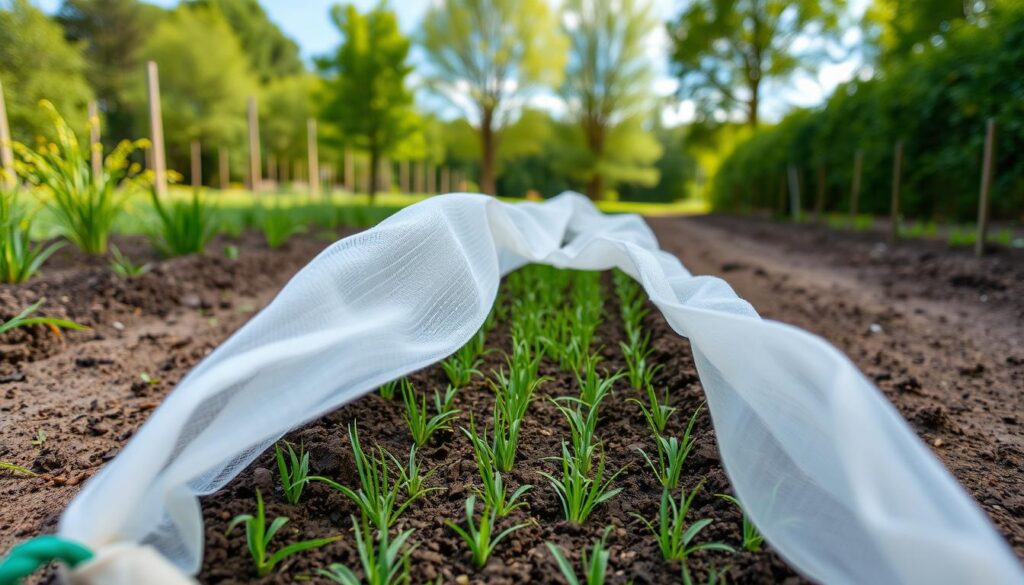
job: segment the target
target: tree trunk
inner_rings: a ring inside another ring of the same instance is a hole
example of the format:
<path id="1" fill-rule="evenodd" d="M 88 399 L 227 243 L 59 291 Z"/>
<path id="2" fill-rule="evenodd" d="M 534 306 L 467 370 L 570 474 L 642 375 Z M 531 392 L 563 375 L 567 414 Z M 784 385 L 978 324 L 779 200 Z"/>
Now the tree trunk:
<path id="1" fill-rule="evenodd" d="M 759 94 L 760 78 L 749 79 L 749 88 L 751 92 L 751 96 L 748 105 L 748 122 L 752 129 L 757 129 L 759 122 Z"/>
<path id="2" fill-rule="evenodd" d="M 481 123 L 480 134 L 482 155 L 480 188 L 483 193 L 491 195 L 496 195 L 495 170 L 496 147 L 493 126 L 493 117 L 494 111 L 490 108 L 484 108 Z"/>
<path id="3" fill-rule="evenodd" d="M 587 196 L 593 201 L 597 201 L 602 197 L 603 185 L 603 177 L 599 174 L 594 174 L 588 182 L 587 187 Z"/>
<path id="4" fill-rule="evenodd" d="M 372 206 L 375 202 L 375 197 L 378 190 L 380 173 L 379 172 L 379 160 L 380 156 L 379 149 L 374 146 L 371 146 L 370 151 L 370 162 L 369 185 L 369 202 Z"/>

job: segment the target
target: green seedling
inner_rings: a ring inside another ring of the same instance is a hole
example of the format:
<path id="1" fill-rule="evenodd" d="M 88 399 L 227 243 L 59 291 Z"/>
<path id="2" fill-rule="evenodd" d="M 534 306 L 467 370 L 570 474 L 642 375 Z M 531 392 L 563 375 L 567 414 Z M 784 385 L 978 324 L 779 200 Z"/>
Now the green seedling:
<path id="1" fill-rule="evenodd" d="M 322 476 L 311 476 L 308 481 L 319 481 L 341 493 L 358 507 L 363 518 L 379 531 L 386 531 L 415 499 L 410 497 L 399 504 L 399 492 L 403 487 L 400 481 L 391 481 L 389 465 L 383 449 L 378 446 L 378 456 L 367 455 L 360 446 L 357 427 L 354 423 L 349 429 L 349 436 L 353 455 L 361 486 L 356 491 Z"/>
<path id="2" fill-rule="evenodd" d="M 19 284 L 28 280 L 38 272 L 45 261 L 65 244 L 56 242 L 48 246 L 34 244 L 30 235 L 34 216 L 18 204 L 17 192 L 4 188 L 0 179 L 0 282 L 8 284 Z"/>
<path id="3" fill-rule="evenodd" d="M 524 523 L 518 524 L 504 530 L 495 536 L 494 533 L 497 516 L 495 511 L 485 506 L 478 525 L 475 523 L 474 514 L 475 496 L 470 496 L 466 502 L 465 509 L 467 525 L 466 530 L 451 521 L 444 522 L 460 536 L 470 549 L 474 566 L 481 568 L 486 564 L 498 543 L 512 533 L 528 525 Z"/>
<path id="4" fill-rule="evenodd" d="M 134 262 L 127 256 L 123 254 L 117 246 L 111 245 L 111 260 L 109 264 L 110 268 L 113 273 L 121 278 L 128 279 L 137 277 L 145 274 L 149 272 L 152 266 L 148 263 L 138 264 Z"/>
<path id="5" fill-rule="evenodd" d="M 353 526 L 363 579 L 358 578 L 355 573 L 346 566 L 338 563 L 331 564 L 327 570 L 321 569 L 316 573 L 340 585 L 407 585 L 411 583 L 410 572 L 410 556 L 415 547 L 404 547 L 414 530 L 410 529 L 400 533 L 392 541 L 388 532 L 382 530 L 374 540 L 371 528 L 365 525 L 361 526 L 353 517 Z"/>
<path id="6" fill-rule="evenodd" d="M 35 446 L 37 448 L 41 449 L 45 444 L 48 438 L 48 435 L 44 429 L 38 429 L 34 437 L 31 441 L 31 445 Z"/>
<path id="7" fill-rule="evenodd" d="M 239 255 L 239 249 L 237 245 L 229 244 L 224 246 L 223 251 L 224 257 L 228 259 L 233 261 L 238 259 Z"/>
<path id="8" fill-rule="evenodd" d="M 587 406 L 593 406 L 600 403 L 607 394 L 611 393 L 615 382 L 624 375 L 620 372 L 604 378 L 597 372 L 596 367 L 601 358 L 595 355 L 588 355 L 584 362 L 584 373 L 582 377 L 578 372 L 576 376 L 580 401 Z"/>
<path id="9" fill-rule="evenodd" d="M 452 387 L 458 389 L 468 385 L 474 375 L 483 375 L 477 368 L 483 361 L 480 357 L 475 343 L 471 342 L 464 345 L 447 359 L 441 362 L 441 366 L 448 378 Z"/>
<path id="10" fill-rule="evenodd" d="M 612 527 L 608 526 L 599 539 L 595 540 L 589 552 L 585 549 L 581 553 L 581 567 L 584 573 L 582 578 L 578 577 L 572 564 L 557 546 L 550 542 L 545 543 L 558 565 L 560 571 L 569 585 L 603 585 L 606 579 L 608 562 L 610 558 L 610 551 L 606 545 L 606 539 Z"/>
<path id="11" fill-rule="evenodd" d="M 54 331 L 59 331 L 59 329 L 84 330 L 89 328 L 69 320 L 49 317 L 30 317 L 45 302 L 45 298 L 42 298 L 31 305 L 9 320 L 0 323 L 0 335 L 15 328 L 36 325 L 44 325 L 49 327 Z"/>
<path id="12" fill-rule="evenodd" d="M 450 423 L 458 414 L 459 410 L 449 410 L 445 412 L 439 412 L 432 416 L 428 415 L 426 398 L 424 395 L 418 402 L 411 383 L 406 379 L 402 379 L 401 386 L 405 410 L 404 417 L 407 423 L 414 442 L 418 446 L 422 446 L 429 442 L 432 436 L 438 431 L 450 429 Z"/>
<path id="13" fill-rule="evenodd" d="M 634 398 L 628 398 L 627 402 L 635 404 L 640 408 L 647 423 L 655 435 L 659 435 L 665 432 L 669 419 L 676 409 L 670 406 L 667 387 L 662 393 L 660 397 L 655 390 L 653 383 L 649 380 L 645 380 L 644 386 L 647 402 Z M 648 371 L 653 375 L 653 370 Z"/>
<path id="14" fill-rule="evenodd" d="M 400 380 L 396 379 L 397 380 L 391 380 L 381 385 L 379 389 L 379 392 L 382 397 L 388 400 L 393 400 L 396 392 L 399 386 Z"/>
<path id="15" fill-rule="evenodd" d="M 9 462 L 0 461 L 0 470 L 4 470 L 19 474 L 25 475 L 31 477 L 38 477 L 38 474 L 28 469 Z"/>
<path id="16" fill-rule="evenodd" d="M 745 509 L 737 498 L 728 494 L 715 494 L 719 497 L 736 505 L 742 513 L 742 530 L 743 540 L 742 545 L 745 550 L 752 552 L 759 552 L 763 545 L 764 539 L 747 514 Z"/>
<path id="17" fill-rule="evenodd" d="M 493 510 L 498 517 L 504 517 L 513 510 L 526 504 L 519 499 L 528 491 L 532 489 L 532 485 L 522 485 L 508 497 L 501 473 L 497 466 L 495 450 L 494 446 L 487 441 L 486 430 L 481 434 L 477 433 L 474 422 L 471 417 L 469 430 L 462 428 L 463 433 L 468 437 L 474 449 L 474 456 L 483 487 L 477 491 L 487 508 Z"/>
<path id="18" fill-rule="evenodd" d="M 408 462 L 404 465 L 395 457 L 391 453 L 386 452 L 395 465 L 399 475 L 400 483 L 404 487 L 408 500 L 415 500 L 433 491 L 437 491 L 442 488 L 434 487 L 429 488 L 425 486 L 425 482 L 435 473 L 437 468 L 432 469 L 424 473 L 416 457 L 416 445 L 411 445 L 409 454 Z"/>
<path id="19" fill-rule="evenodd" d="M 285 451 L 281 449 L 280 445 L 275 445 L 275 456 L 278 468 L 283 492 L 287 501 L 293 505 L 298 504 L 309 477 L 309 455 L 301 444 L 298 452 L 295 451 L 292 445 L 286 443 L 287 453 L 287 460 L 285 456 Z"/>
<path id="20" fill-rule="evenodd" d="M 694 540 L 700 532 L 712 523 L 712 519 L 701 519 L 688 526 L 685 519 L 695 497 L 701 488 L 700 484 L 688 495 L 681 491 L 678 503 L 673 499 L 669 490 L 663 490 L 658 516 L 653 523 L 638 514 L 634 514 L 654 535 L 664 559 L 670 561 L 681 561 L 685 566 L 688 556 L 696 552 L 705 550 L 714 551 L 734 552 L 733 548 L 727 544 L 714 542 L 706 543 L 695 543 Z"/>
<path id="21" fill-rule="evenodd" d="M 301 232 L 305 229 L 291 210 L 278 204 L 273 207 L 262 208 L 258 218 L 259 226 L 263 233 L 268 247 L 272 249 L 278 249 L 294 235 Z"/>
<path id="22" fill-rule="evenodd" d="M 688 456 L 694 447 L 697 439 L 693 434 L 693 429 L 703 405 L 700 405 L 694 412 L 681 439 L 674 437 L 667 438 L 655 433 L 654 437 L 657 450 L 657 457 L 656 461 L 642 449 L 637 449 L 641 455 L 650 467 L 664 488 L 673 491 L 678 487 L 683 467 Z"/>
<path id="23" fill-rule="evenodd" d="M 156 385 L 160 383 L 159 379 L 145 372 L 141 372 L 139 377 L 141 381 L 149 385 Z"/>
<path id="24" fill-rule="evenodd" d="M 273 521 L 268 529 L 266 525 L 265 511 L 261 492 L 257 489 L 256 493 L 257 503 L 257 512 L 255 516 L 247 514 L 239 515 L 232 519 L 228 526 L 226 534 L 231 532 L 238 524 L 245 524 L 247 544 L 259 577 L 263 577 L 271 573 L 277 564 L 286 558 L 303 551 L 321 547 L 341 539 L 340 536 L 308 540 L 295 543 L 282 548 L 268 557 L 268 548 L 272 539 L 289 520 L 287 517 L 278 517 Z"/>
<path id="25" fill-rule="evenodd" d="M 620 342 L 620 347 L 627 365 L 627 378 L 634 389 L 640 389 L 651 383 L 656 372 L 660 365 L 651 365 L 648 360 L 653 351 L 649 346 L 650 334 L 646 333 L 642 337 L 638 331 L 628 337 L 628 342 Z"/>
<path id="26" fill-rule="evenodd" d="M 443 395 L 436 390 L 434 392 L 434 401 L 435 411 L 440 415 L 455 414 L 459 412 L 454 406 L 454 400 L 458 391 L 454 386 L 448 385 Z"/>
<path id="27" fill-rule="evenodd" d="M 562 473 L 560 479 L 545 472 L 540 472 L 551 484 L 560 500 L 566 519 L 575 524 L 582 524 L 598 505 L 612 498 L 620 492 L 621 488 L 611 488 L 611 484 L 626 468 L 619 469 L 605 481 L 605 457 L 602 451 L 598 456 L 598 463 L 593 477 L 588 477 L 576 462 L 575 458 L 570 455 L 567 443 L 562 441 L 562 457 L 553 459 L 561 461 Z"/>
<path id="28" fill-rule="evenodd" d="M 598 449 L 598 443 L 596 439 L 596 427 L 599 419 L 598 415 L 600 402 L 605 397 L 601 395 L 593 405 L 588 405 L 582 400 L 570 397 L 564 397 L 553 400 L 556 407 L 566 419 L 570 428 L 570 436 L 574 460 L 582 473 L 589 475 Z M 575 404 L 572 408 L 562 403 Z"/>

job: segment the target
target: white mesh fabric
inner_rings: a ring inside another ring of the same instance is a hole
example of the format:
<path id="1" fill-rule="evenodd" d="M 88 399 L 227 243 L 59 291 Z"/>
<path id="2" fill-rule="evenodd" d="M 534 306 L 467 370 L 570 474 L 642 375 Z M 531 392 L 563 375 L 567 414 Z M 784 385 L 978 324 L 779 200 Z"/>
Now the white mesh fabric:
<path id="1" fill-rule="evenodd" d="M 565 194 L 544 203 L 507 204 L 481 195 L 455 194 L 430 199 L 402 211 L 372 229 L 335 243 L 297 274 L 272 303 L 194 369 L 167 398 L 117 458 L 88 483 L 62 516 L 60 534 L 98 548 L 118 543 L 150 543 L 187 574 L 197 572 L 204 544 L 198 496 L 218 490 L 283 433 L 353 400 L 385 382 L 434 363 L 457 350 L 479 328 L 493 303 L 501 275 L 531 261 L 580 270 L 620 268 L 638 280 L 675 330 L 690 339 L 711 412 L 725 468 L 740 499 L 769 542 L 804 576 L 826 583 L 1024 583 L 1019 563 L 976 505 L 853 364 L 823 340 L 794 327 L 764 320 L 721 279 L 691 276 L 676 258 L 662 251 L 644 220 L 632 215 L 605 216 L 578 194 Z"/>

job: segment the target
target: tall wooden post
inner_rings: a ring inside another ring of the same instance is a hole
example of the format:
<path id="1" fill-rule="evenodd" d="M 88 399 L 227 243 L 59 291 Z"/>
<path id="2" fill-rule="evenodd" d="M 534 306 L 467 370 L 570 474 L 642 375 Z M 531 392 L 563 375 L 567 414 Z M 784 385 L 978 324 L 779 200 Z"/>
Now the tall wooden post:
<path id="1" fill-rule="evenodd" d="M 801 202 L 799 176 L 796 166 L 792 163 L 788 165 L 788 180 L 792 218 L 794 222 L 799 222 L 801 214 Z"/>
<path id="2" fill-rule="evenodd" d="M 826 168 L 824 163 L 821 163 L 818 168 L 817 183 L 817 189 L 814 213 L 814 223 L 821 223 L 822 215 L 824 210 L 826 190 Z"/>
<path id="3" fill-rule="evenodd" d="M 229 167 L 228 152 L 224 147 L 220 147 L 218 152 L 219 164 L 219 187 L 223 190 L 228 188 L 230 183 Z"/>
<path id="4" fill-rule="evenodd" d="M 94 183 L 99 184 L 101 179 L 103 150 L 102 151 L 101 134 L 98 106 L 96 100 L 91 100 L 88 104 L 88 112 L 90 135 L 90 140 L 89 144 L 90 150 L 91 167 Z"/>
<path id="5" fill-rule="evenodd" d="M 430 162 L 428 165 L 428 182 L 429 188 L 428 190 L 430 195 L 437 195 L 437 169 L 434 163 Z"/>
<path id="6" fill-rule="evenodd" d="M 320 195 L 321 190 L 318 152 L 317 129 L 316 119 L 310 117 L 307 121 L 307 148 L 310 183 L 310 191 L 311 195 L 316 196 Z"/>
<path id="7" fill-rule="evenodd" d="M 355 187 L 354 163 L 352 154 L 350 150 L 346 148 L 344 154 L 344 189 L 350 193 L 354 193 Z"/>
<path id="8" fill-rule="evenodd" d="M 2 83 L 0 83 L 0 167 L 3 171 L 3 178 L 6 185 L 12 188 L 17 184 L 17 178 L 15 173 L 13 151 L 12 144 L 5 103 Z"/>
<path id="9" fill-rule="evenodd" d="M 409 171 L 409 160 L 402 160 L 400 163 L 400 186 L 402 193 L 408 194 L 410 192 Z"/>
<path id="10" fill-rule="evenodd" d="M 441 193 L 450 193 L 450 172 L 447 166 L 441 169 Z"/>
<path id="11" fill-rule="evenodd" d="M 382 190 L 386 193 L 390 192 L 392 188 L 392 164 L 389 158 L 382 157 L 380 164 L 380 183 Z"/>
<path id="12" fill-rule="evenodd" d="M 259 192 L 261 188 L 262 178 L 262 169 L 260 149 L 260 140 L 258 116 L 257 102 L 255 96 L 249 96 L 247 105 L 248 115 L 249 143 L 249 167 L 250 187 L 253 192 Z"/>
<path id="13" fill-rule="evenodd" d="M 153 166 L 155 189 L 158 197 L 164 197 L 167 193 L 166 166 L 159 85 L 157 64 L 150 60 L 147 64 L 147 81 L 152 149 L 151 161 Z"/>
<path id="14" fill-rule="evenodd" d="M 863 164 L 863 150 L 858 148 L 855 154 L 854 166 L 851 190 L 850 211 L 850 220 L 851 226 L 855 225 L 857 216 L 859 211 L 859 197 L 861 188 L 861 184 Z"/>
<path id="15" fill-rule="evenodd" d="M 193 188 L 200 188 L 202 183 L 201 144 L 199 140 L 191 140 L 191 183 Z"/>
<path id="16" fill-rule="evenodd" d="M 890 242 L 894 242 L 899 238 L 900 224 L 900 204 L 901 178 L 904 148 L 904 144 L 902 140 L 897 142 L 895 149 L 894 156 L 891 198 L 890 230 L 889 237 Z"/>
<path id="17" fill-rule="evenodd" d="M 978 218 L 978 229 L 974 251 L 976 256 L 980 257 L 985 253 L 989 215 L 989 203 L 995 160 L 996 121 L 991 118 L 987 119 L 980 191 Z"/>

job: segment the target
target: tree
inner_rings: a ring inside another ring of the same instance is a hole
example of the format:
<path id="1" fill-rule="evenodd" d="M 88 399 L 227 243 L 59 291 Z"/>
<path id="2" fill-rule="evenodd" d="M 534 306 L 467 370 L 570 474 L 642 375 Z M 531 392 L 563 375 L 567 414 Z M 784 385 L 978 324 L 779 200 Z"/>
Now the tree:
<path id="1" fill-rule="evenodd" d="M 265 153 L 277 157 L 279 162 L 290 159 L 304 159 L 307 153 L 307 120 L 315 115 L 314 95 L 319 90 L 321 81 L 316 75 L 304 74 L 275 79 L 262 88 L 259 111 L 261 136 Z"/>
<path id="2" fill-rule="evenodd" d="M 213 8 L 221 12 L 238 38 L 251 66 L 251 70 L 257 75 L 261 83 L 265 84 L 278 77 L 297 75 L 303 71 L 304 67 L 300 58 L 298 45 L 284 34 L 278 26 L 270 20 L 258 0 L 192 0 L 189 4 Z"/>
<path id="3" fill-rule="evenodd" d="M 658 177 L 654 164 L 662 152 L 655 137 L 643 129 L 643 122 L 652 107 L 649 89 L 653 76 L 652 64 L 645 54 L 645 44 L 657 25 L 648 0 L 567 0 L 563 8 L 563 29 L 570 41 L 569 62 L 561 92 L 571 116 L 579 127 L 586 153 L 577 172 L 586 183 L 587 196 L 596 200 L 603 196 L 606 183 L 627 180 L 648 184 L 656 184 Z"/>
<path id="4" fill-rule="evenodd" d="M 406 63 L 411 42 L 400 32 L 395 14 L 383 0 L 373 9 L 362 15 L 352 4 L 345 7 L 337 5 L 331 10 L 331 18 L 341 33 L 344 40 L 331 60 L 322 59 L 319 66 L 333 77 L 327 81 L 328 98 L 324 108 L 324 117 L 338 125 L 343 139 L 367 151 L 370 161 L 370 196 L 372 201 L 378 189 L 378 168 L 382 157 L 388 156 L 414 132 L 415 115 L 412 109 L 413 96 L 404 83 L 412 68 Z"/>
<path id="5" fill-rule="evenodd" d="M 481 147 L 481 188 L 485 193 L 495 194 L 495 167 L 501 131 L 509 122 L 516 119 L 524 97 L 538 85 L 559 83 L 565 60 L 565 44 L 547 0 L 443 0 L 429 8 L 424 20 L 422 43 L 433 69 L 430 84 L 464 110 L 478 130 Z"/>
<path id="6" fill-rule="evenodd" d="M 873 0 L 866 10 L 862 23 L 866 45 L 880 62 L 884 64 L 893 59 L 902 59 L 949 33 L 958 24 L 962 24 L 981 16 L 995 1 L 969 2 L 962 0 Z"/>
<path id="7" fill-rule="evenodd" d="M 681 81 L 680 92 L 691 94 L 707 108 L 724 110 L 730 113 L 740 106 L 750 126 L 756 127 L 763 82 L 771 78 L 784 78 L 799 70 L 811 70 L 822 57 L 821 43 L 807 42 L 812 35 L 824 43 L 837 32 L 839 16 L 845 9 L 847 0 L 692 0 L 669 30 L 673 44 L 671 57 Z"/>
<path id="8" fill-rule="evenodd" d="M 207 153 L 213 153 L 213 146 L 242 145 L 246 130 L 246 99 L 256 91 L 257 84 L 250 72 L 247 60 L 238 41 L 222 15 L 211 9 L 181 5 L 160 21 L 142 50 L 142 58 L 158 63 L 165 138 L 170 158 L 185 161 L 192 140 L 201 140 Z M 142 75 L 132 92 L 133 107 L 139 112 L 146 112 L 147 96 Z"/>
<path id="9" fill-rule="evenodd" d="M 26 0 L 13 0 L 0 5 L 0 74 L 13 140 L 32 144 L 37 135 L 49 134 L 53 127 L 51 118 L 39 105 L 40 99 L 49 99 L 76 132 L 86 128 L 86 107 L 93 94 L 84 77 L 85 66 L 80 50 L 66 41 L 60 27 Z"/>
<path id="10" fill-rule="evenodd" d="M 65 0 L 56 16 L 57 21 L 63 25 L 66 39 L 84 48 L 86 78 L 95 92 L 101 111 L 105 114 L 106 122 L 103 135 L 108 145 L 117 144 L 121 139 L 130 139 L 134 129 L 133 112 L 128 108 L 127 99 L 132 83 L 144 75 L 140 53 L 150 31 L 162 15 L 162 9 L 136 0 Z"/>

